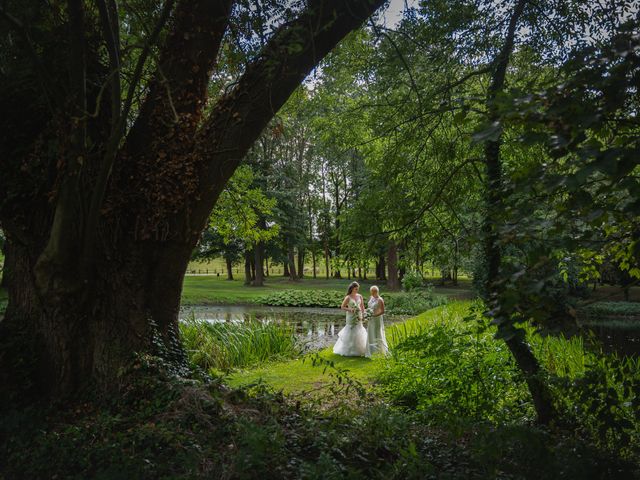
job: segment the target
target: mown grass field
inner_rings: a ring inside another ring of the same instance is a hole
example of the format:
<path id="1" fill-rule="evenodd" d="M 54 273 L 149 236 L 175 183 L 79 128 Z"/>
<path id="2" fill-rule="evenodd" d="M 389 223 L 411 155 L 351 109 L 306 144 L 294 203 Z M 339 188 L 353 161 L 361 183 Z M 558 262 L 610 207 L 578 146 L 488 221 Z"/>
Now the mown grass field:
<path id="1" fill-rule="evenodd" d="M 261 296 L 283 290 L 290 289 L 302 290 L 311 289 L 332 290 L 346 293 L 347 288 L 351 280 L 343 279 L 306 278 L 293 282 L 289 279 L 281 276 L 274 276 L 267 278 L 263 287 L 244 286 L 244 278 L 239 278 L 232 281 L 227 280 L 222 276 L 218 277 L 214 275 L 187 275 L 183 284 L 182 305 L 211 304 L 241 304 L 256 303 Z M 434 285 L 434 292 L 453 298 L 470 298 L 472 294 L 469 280 L 464 279 L 459 281 L 459 286 L 455 287 L 449 285 L 443 286 Z M 383 297 L 386 293 L 384 283 L 369 281 L 360 281 L 362 291 L 366 298 L 370 285 L 379 284 Z"/>

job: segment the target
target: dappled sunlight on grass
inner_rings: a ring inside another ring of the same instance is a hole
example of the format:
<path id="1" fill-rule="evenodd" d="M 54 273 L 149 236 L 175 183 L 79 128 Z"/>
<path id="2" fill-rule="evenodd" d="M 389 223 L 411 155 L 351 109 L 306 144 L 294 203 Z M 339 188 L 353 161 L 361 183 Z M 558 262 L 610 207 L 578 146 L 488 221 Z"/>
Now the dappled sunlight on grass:
<path id="1" fill-rule="evenodd" d="M 331 382 L 333 378 L 330 373 L 334 370 L 312 364 L 311 356 L 301 358 L 289 361 L 270 363 L 252 370 L 236 372 L 226 377 L 227 383 L 232 386 L 240 386 L 250 384 L 261 380 L 277 390 L 281 390 L 285 393 L 292 393 L 317 389 Z M 445 306 L 437 307 L 404 322 L 387 327 L 387 338 L 392 349 L 398 339 L 408 332 L 417 332 L 429 325 L 438 322 L 445 321 L 460 322 L 467 313 L 471 302 L 455 302 Z M 381 356 L 375 356 L 371 359 L 360 357 L 344 357 L 334 354 L 331 347 L 319 352 L 320 358 L 332 362 L 337 368 L 347 370 L 349 375 L 356 380 L 368 383 L 374 381 L 377 374 L 385 365 L 386 359 Z"/>

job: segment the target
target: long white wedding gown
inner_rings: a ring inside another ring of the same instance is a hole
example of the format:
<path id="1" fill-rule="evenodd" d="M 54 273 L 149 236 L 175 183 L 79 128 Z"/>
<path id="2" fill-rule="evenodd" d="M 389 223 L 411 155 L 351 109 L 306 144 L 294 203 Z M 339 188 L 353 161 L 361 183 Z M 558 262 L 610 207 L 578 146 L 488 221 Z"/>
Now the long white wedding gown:
<path id="1" fill-rule="evenodd" d="M 360 305 L 363 303 L 362 296 L 357 294 L 358 303 L 351 298 L 349 300 L 349 307 L 357 310 L 353 313 L 347 310 L 346 317 L 346 325 L 338 334 L 338 339 L 333 349 L 333 353 L 344 356 L 365 356 L 367 353 L 367 332 L 363 326 L 360 310 Z"/>
<path id="2" fill-rule="evenodd" d="M 385 332 L 384 328 L 383 315 L 372 316 L 368 318 L 367 334 L 368 338 L 367 343 L 367 351 L 366 356 L 370 356 L 375 353 L 380 353 L 384 355 L 388 355 L 388 346 L 386 340 Z M 368 302 L 368 309 L 374 313 L 379 312 L 379 302 L 381 297 L 376 298 L 372 296 Z"/>

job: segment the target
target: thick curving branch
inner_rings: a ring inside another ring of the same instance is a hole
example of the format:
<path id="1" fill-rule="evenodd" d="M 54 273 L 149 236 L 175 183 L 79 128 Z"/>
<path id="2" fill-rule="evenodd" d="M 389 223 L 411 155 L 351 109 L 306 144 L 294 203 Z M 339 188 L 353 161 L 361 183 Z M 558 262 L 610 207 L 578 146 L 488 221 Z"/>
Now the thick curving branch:
<path id="1" fill-rule="evenodd" d="M 171 20 L 172 28 L 161 51 L 156 73 L 149 87 L 149 92 L 141 106 L 140 113 L 128 135 L 126 149 L 129 154 L 136 155 L 143 154 L 148 151 L 154 141 L 165 139 L 168 135 L 175 134 L 174 127 L 178 127 L 183 135 L 193 134 L 199 125 L 199 118 L 206 100 L 207 88 L 229 20 L 233 0 L 200 0 L 194 1 L 182 0 L 178 4 Z"/>
<path id="2" fill-rule="evenodd" d="M 358 27 L 383 4 L 385 0 L 311 0 L 305 10 L 296 20 L 281 27 L 268 42 L 255 60 L 251 63 L 232 91 L 221 98 L 198 133 L 196 154 L 205 159 L 200 172 L 201 197 L 195 209 L 192 221 L 193 234 L 197 236 L 220 192 L 248 150 L 268 123 L 310 72 L 346 35 Z"/>

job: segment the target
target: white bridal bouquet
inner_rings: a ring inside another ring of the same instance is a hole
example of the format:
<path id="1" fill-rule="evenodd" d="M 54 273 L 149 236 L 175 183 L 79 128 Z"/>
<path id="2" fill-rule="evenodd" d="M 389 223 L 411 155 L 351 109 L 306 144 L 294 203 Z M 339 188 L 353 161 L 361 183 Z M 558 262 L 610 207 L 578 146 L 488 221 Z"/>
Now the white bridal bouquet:
<path id="1" fill-rule="evenodd" d="M 353 313 L 356 314 L 359 320 L 362 320 L 363 316 L 358 304 L 355 301 L 351 300 L 349 302 L 349 306 L 352 310 L 353 308 Z"/>
<path id="2" fill-rule="evenodd" d="M 364 319 L 367 320 L 371 317 L 373 316 L 374 312 L 372 308 L 369 307 L 365 309 L 364 314 Z"/>

